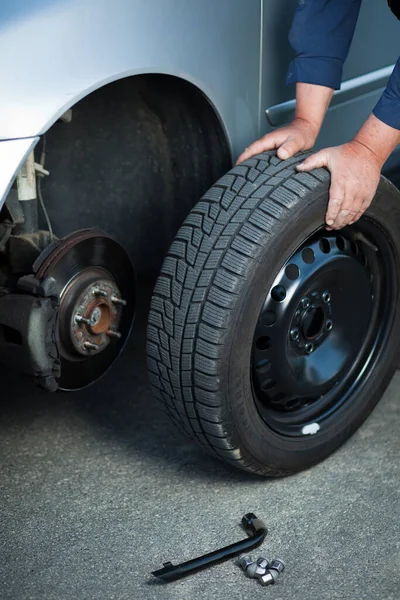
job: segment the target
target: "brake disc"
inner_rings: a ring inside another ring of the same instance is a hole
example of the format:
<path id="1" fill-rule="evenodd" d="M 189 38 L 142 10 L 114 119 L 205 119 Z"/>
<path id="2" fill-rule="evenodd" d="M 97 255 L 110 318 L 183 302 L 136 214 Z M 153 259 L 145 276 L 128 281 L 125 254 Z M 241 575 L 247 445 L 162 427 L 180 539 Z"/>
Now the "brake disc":
<path id="1" fill-rule="evenodd" d="M 52 289 L 59 301 L 59 310 L 56 336 L 61 362 L 61 375 L 58 381 L 60 389 L 68 391 L 81 389 L 96 381 L 104 374 L 117 358 L 125 345 L 131 330 L 135 313 L 136 284 L 134 271 L 128 255 L 120 244 L 103 232 L 95 230 L 83 230 L 74 233 L 48 247 L 39 257 L 34 265 L 35 278 L 40 281 L 51 279 Z"/>

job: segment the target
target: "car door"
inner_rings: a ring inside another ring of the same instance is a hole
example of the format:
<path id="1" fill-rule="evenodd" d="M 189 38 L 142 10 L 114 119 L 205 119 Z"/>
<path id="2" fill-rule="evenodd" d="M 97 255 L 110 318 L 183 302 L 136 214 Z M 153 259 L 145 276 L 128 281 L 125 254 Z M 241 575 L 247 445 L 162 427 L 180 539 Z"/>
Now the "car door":
<path id="1" fill-rule="evenodd" d="M 350 139 L 368 116 L 381 95 L 398 55 L 398 37 L 400 33 L 400 24 L 389 9 L 385 0 L 363 0 L 355 33 L 348 57 L 345 63 L 341 90 L 336 91 L 317 142 L 317 147 L 339 144 Z M 262 117 L 260 123 L 260 134 L 289 122 L 294 113 L 295 86 L 285 86 L 286 72 L 293 53 L 288 40 L 288 35 L 297 3 L 295 0 L 284 2 L 280 0 L 263 0 L 263 38 L 261 95 Z"/>

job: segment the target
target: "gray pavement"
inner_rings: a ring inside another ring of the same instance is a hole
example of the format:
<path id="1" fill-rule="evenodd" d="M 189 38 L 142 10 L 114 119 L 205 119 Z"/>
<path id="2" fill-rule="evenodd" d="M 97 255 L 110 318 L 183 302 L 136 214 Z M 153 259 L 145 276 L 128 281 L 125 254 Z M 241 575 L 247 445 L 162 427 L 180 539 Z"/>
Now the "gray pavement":
<path id="1" fill-rule="evenodd" d="M 31 386 L 17 375 L 1 369 L 0 434 L 0 600 L 138 600 L 235 599 L 306 600 L 399 600 L 400 592 L 399 456 L 400 452 L 400 374 L 396 375 L 382 402 L 359 432 L 335 455 L 316 468 L 293 477 L 277 480 L 259 479 L 235 470 L 208 456 L 195 445 L 179 436 L 152 398 L 147 381 L 144 356 L 144 321 L 141 317 L 125 355 L 103 381 L 84 393 L 49 395 Z M 278 585 L 262 588 L 255 580 L 247 580 L 232 561 L 173 584 L 161 585 L 151 580 L 150 572 L 166 561 L 182 561 L 236 540 L 242 535 L 239 525 L 242 515 L 252 510 L 267 522 L 270 532 L 261 550 L 266 557 L 281 556 L 288 566 Z"/>

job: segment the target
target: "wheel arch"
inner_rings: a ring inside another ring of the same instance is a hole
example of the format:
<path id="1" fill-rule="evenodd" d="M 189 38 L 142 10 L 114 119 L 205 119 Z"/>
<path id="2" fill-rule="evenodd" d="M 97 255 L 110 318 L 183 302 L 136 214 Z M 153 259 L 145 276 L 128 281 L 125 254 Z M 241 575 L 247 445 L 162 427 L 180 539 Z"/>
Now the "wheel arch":
<path id="1" fill-rule="evenodd" d="M 127 249 L 138 271 L 157 270 L 166 251 L 182 221 L 193 205 L 216 180 L 232 166 L 232 147 L 223 119 L 209 95 L 186 79 L 158 72 L 148 73 L 115 79 L 106 85 L 98 87 L 78 102 L 70 103 L 72 118 L 69 123 L 62 123 L 57 120 L 46 130 L 47 150 L 46 165 L 52 175 L 43 181 L 43 190 L 57 234 L 63 236 L 76 229 L 93 226 L 101 227 L 119 240 Z M 64 106 L 59 116 L 69 107 Z M 155 215 L 160 217 L 155 223 Z"/>
<path id="2" fill-rule="evenodd" d="M 225 137 L 232 158 L 233 154 L 232 147 L 232 139 L 229 133 L 226 121 L 221 110 L 213 96 L 212 91 L 188 73 L 184 73 L 179 76 L 171 70 L 165 69 L 131 69 L 123 73 L 116 73 L 108 77 L 98 81 L 87 87 L 79 91 L 57 110 L 39 132 L 38 135 L 42 135 L 48 131 L 65 113 L 76 106 L 81 101 L 89 96 L 102 90 L 118 82 L 144 76 L 153 76 L 168 77 L 178 85 L 187 84 L 202 97 L 207 101 L 219 123 Z"/>

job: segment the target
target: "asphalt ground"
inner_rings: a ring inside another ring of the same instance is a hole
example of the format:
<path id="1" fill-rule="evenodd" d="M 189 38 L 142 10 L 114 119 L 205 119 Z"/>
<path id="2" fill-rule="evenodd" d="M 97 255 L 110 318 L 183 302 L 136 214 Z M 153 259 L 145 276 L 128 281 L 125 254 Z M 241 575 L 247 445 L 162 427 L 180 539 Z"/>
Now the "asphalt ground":
<path id="1" fill-rule="evenodd" d="M 147 380 L 144 350 L 145 311 L 142 307 L 133 336 L 121 359 L 104 379 L 88 390 L 74 394 L 47 394 L 14 373 L 1 368 L 0 429 L 0 600 L 98 600 L 203 599 L 240 600 L 268 598 L 272 600 L 400 600 L 399 458 L 400 454 L 400 373 L 396 375 L 383 400 L 365 424 L 345 446 L 319 466 L 295 476 L 274 480 L 261 479 L 230 468 L 175 432 L 153 398 Z M 180 562 L 242 538 L 241 517 L 251 510 L 267 522 L 269 533 L 261 549 L 253 554 L 283 558 L 287 567 L 278 584 L 263 589 L 257 581 L 246 578 L 233 560 L 172 584 L 159 584 L 149 573 L 167 561 Z"/>

